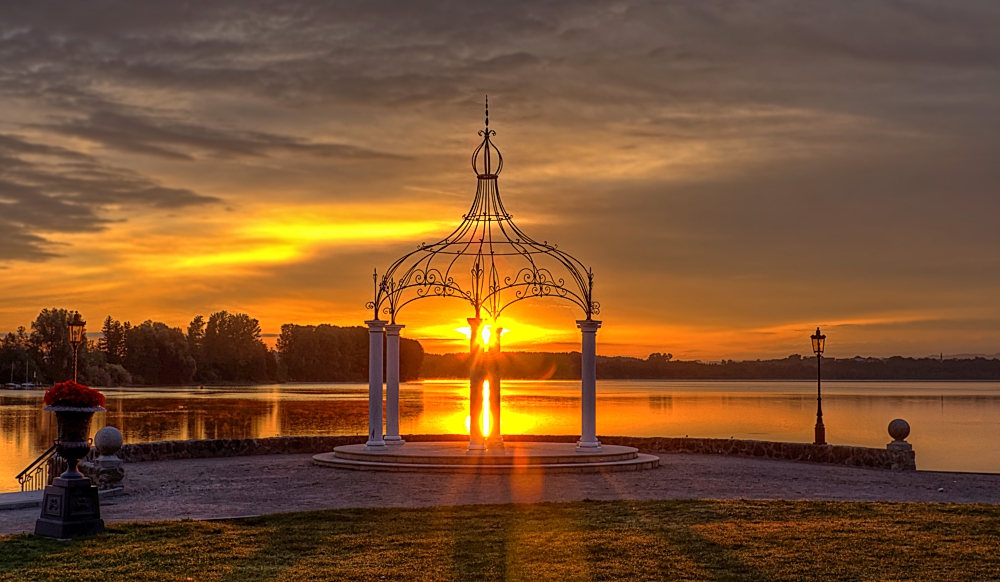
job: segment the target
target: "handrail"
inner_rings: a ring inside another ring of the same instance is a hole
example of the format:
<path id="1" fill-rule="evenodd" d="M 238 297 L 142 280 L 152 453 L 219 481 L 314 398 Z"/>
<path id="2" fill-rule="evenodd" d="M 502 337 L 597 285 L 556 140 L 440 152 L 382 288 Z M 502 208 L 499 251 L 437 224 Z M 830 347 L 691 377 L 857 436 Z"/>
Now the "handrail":
<path id="1" fill-rule="evenodd" d="M 31 491 L 43 489 L 47 483 L 47 477 L 48 460 L 55 455 L 57 444 L 54 444 L 44 452 L 26 468 L 15 477 L 21 486 L 21 491 Z"/>

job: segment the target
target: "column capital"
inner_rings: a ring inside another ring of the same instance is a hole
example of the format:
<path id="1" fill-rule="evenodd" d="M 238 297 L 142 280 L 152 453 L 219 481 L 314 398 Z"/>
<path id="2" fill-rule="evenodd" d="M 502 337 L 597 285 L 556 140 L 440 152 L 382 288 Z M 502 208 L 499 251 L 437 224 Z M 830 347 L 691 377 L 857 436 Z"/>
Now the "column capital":
<path id="1" fill-rule="evenodd" d="M 584 331 L 595 331 L 602 326 L 602 321 L 598 320 L 576 320 L 577 327 Z"/>
<path id="2" fill-rule="evenodd" d="M 467 322 L 471 325 L 480 324 L 484 321 L 482 318 L 472 317 L 474 318 L 467 318 Z"/>
<path id="3" fill-rule="evenodd" d="M 387 335 L 394 336 L 399 335 L 400 331 L 405 327 L 405 325 L 399 324 L 388 324 L 384 326 Z"/>
<path id="4" fill-rule="evenodd" d="M 388 322 L 387 321 L 375 319 L 376 320 L 368 320 L 363 322 L 368 326 L 370 330 L 381 330 L 385 327 Z"/>

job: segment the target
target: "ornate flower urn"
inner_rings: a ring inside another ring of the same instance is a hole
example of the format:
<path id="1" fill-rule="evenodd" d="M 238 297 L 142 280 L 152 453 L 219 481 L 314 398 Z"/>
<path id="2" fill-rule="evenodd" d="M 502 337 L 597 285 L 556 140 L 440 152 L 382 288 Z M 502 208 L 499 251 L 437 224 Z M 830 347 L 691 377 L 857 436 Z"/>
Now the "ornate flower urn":
<path id="1" fill-rule="evenodd" d="M 104 407 L 47 406 L 44 410 L 55 412 L 57 421 L 58 437 L 56 442 L 58 454 L 68 462 L 68 469 L 60 477 L 65 479 L 84 478 L 83 474 L 78 471 L 78 461 L 87 455 L 91 447 L 90 431 L 92 418 L 95 413 L 105 411 Z"/>
<path id="2" fill-rule="evenodd" d="M 78 470 L 78 463 L 90 450 L 91 440 L 89 436 L 92 418 L 95 412 L 104 411 L 105 398 L 100 392 L 72 381 L 57 384 L 47 391 L 44 396 L 45 410 L 54 412 L 57 418 L 58 436 L 56 443 L 58 454 L 68 462 L 68 469 L 45 488 L 42 503 L 42 511 L 35 528 L 36 535 L 65 539 L 83 535 L 91 535 L 104 532 L 104 523 L 100 515 L 100 502 L 98 488 Z"/>

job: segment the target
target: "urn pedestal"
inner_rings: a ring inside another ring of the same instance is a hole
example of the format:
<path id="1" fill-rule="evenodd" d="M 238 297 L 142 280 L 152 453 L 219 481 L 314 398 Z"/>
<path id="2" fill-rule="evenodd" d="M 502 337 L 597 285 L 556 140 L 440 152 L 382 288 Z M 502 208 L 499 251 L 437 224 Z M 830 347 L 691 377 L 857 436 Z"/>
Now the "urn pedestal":
<path id="1" fill-rule="evenodd" d="M 36 521 L 35 534 L 60 539 L 67 539 L 79 536 L 104 533 L 104 523 L 100 515 L 100 506 L 98 490 L 87 477 L 75 478 L 56 477 L 52 485 L 46 486 L 43 499 L 41 515 Z"/>
<path id="2" fill-rule="evenodd" d="M 78 461 L 87 454 L 90 448 L 89 432 L 93 414 L 105 409 L 101 407 L 84 408 L 52 406 L 45 409 L 56 413 L 59 435 L 57 442 L 57 451 L 69 464 L 67 471 L 53 480 L 53 484 L 46 487 L 43 496 L 41 516 L 36 520 L 35 535 L 66 539 L 83 535 L 91 535 L 104 532 L 104 523 L 101 518 L 98 488 L 77 470 Z"/>

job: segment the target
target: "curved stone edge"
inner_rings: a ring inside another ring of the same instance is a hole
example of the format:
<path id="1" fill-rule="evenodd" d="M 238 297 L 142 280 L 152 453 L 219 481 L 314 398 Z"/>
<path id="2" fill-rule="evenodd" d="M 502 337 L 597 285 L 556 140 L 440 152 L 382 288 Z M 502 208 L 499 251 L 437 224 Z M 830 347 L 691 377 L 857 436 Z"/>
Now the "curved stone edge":
<path id="1" fill-rule="evenodd" d="M 651 469 L 659 467 L 659 457 L 640 453 L 636 458 L 619 461 L 580 463 L 555 463 L 533 464 L 470 464 L 466 465 L 452 464 L 372 462 L 343 459 L 336 457 L 334 453 L 325 453 L 312 456 L 312 463 L 318 466 L 363 471 L 412 472 L 493 474 L 534 473 L 597 473 L 633 471 Z"/>
<path id="2" fill-rule="evenodd" d="M 350 461 L 391 463 L 478 465 L 489 465 L 574 464 L 623 461 L 634 459 L 639 453 L 638 448 L 613 445 L 606 445 L 604 451 L 584 453 L 576 452 L 576 445 L 572 443 L 522 443 L 509 442 L 506 452 L 495 455 L 485 451 L 481 454 L 468 454 L 464 442 L 445 441 L 431 444 L 451 445 L 444 449 L 421 449 L 418 444 L 410 448 L 403 447 L 390 449 L 386 451 L 365 451 L 361 445 L 348 445 L 337 447 L 332 451 L 337 458 Z M 533 452 L 530 447 L 537 444 L 541 450 Z M 509 455 L 512 449 L 519 451 Z"/>
<path id="3" fill-rule="evenodd" d="M 602 443 L 635 447 L 644 453 L 653 454 L 687 453 L 692 454 L 714 454 L 819 463 L 901 471 L 916 470 L 915 452 L 859 447 L 729 439 L 652 437 L 632 437 L 598 436 Z M 125 444 L 117 456 L 127 463 L 166 460 L 258 455 L 322 453 L 332 451 L 338 446 L 366 443 L 366 436 L 303 436 L 254 439 L 226 439 L 171 441 Z M 573 435 L 504 435 L 505 442 L 575 442 L 579 436 Z M 467 435 L 402 435 L 409 442 L 450 441 L 467 441 Z"/>

